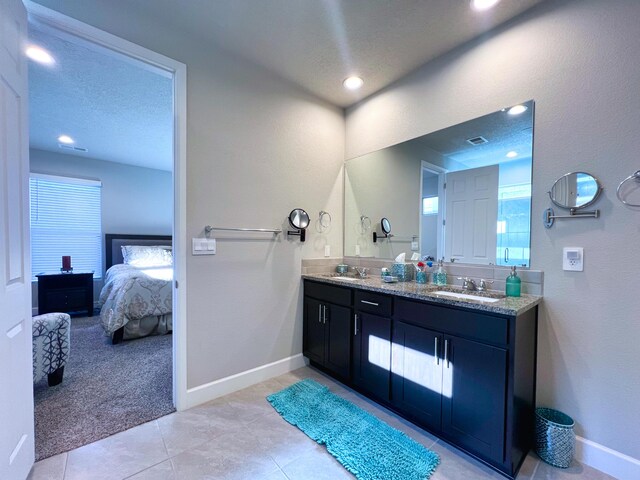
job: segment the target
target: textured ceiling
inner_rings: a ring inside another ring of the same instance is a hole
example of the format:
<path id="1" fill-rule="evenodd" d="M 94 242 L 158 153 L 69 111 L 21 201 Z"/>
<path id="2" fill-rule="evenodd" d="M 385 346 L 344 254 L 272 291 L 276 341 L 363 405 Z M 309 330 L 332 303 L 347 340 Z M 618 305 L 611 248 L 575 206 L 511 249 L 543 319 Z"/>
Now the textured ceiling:
<path id="1" fill-rule="evenodd" d="M 471 9 L 469 0 L 231 0 L 222 1 L 202 0 L 126 0 L 126 8 L 137 8 L 149 17 L 156 17 L 164 23 L 189 31 L 207 42 L 212 42 L 233 53 L 260 65 L 297 84 L 320 97 L 339 106 L 348 106 L 390 84 L 423 64 L 501 24 L 536 4 L 542 0 L 503 0 L 490 11 L 478 12 Z M 346 91 L 341 83 L 344 78 L 356 73 L 365 79 L 364 87 L 356 93 Z"/>
<path id="2" fill-rule="evenodd" d="M 132 9 L 169 27 L 189 34 L 263 67 L 338 106 L 346 107 L 383 88 L 425 63 L 505 22 L 543 0 L 503 0 L 492 10 L 485 12 L 472 11 L 469 0 L 224 0 L 111 0 L 110 8 Z M 58 60 L 53 68 L 30 63 L 31 147 L 36 148 L 167 170 L 171 170 L 172 148 L 171 81 L 128 59 L 123 59 L 109 52 L 32 30 L 32 42 L 44 45 Z M 86 154 L 59 149 L 57 139 L 60 134 L 66 134 L 77 140 L 76 146 L 89 149 Z M 366 81 L 359 92 L 346 92 L 341 83 L 344 78 L 357 73 Z"/>
<path id="3" fill-rule="evenodd" d="M 146 65 L 101 49 L 87 46 L 32 29 L 30 33 L 30 41 L 45 48 L 54 56 L 56 63 L 52 66 L 46 66 L 33 62 L 29 63 L 30 147 L 39 149 L 164 170 L 172 170 L 173 146 L 172 80 L 149 69 Z M 86 153 L 60 149 L 57 137 L 62 134 L 70 135 L 76 142 L 74 146 L 89 149 Z"/>
<path id="4" fill-rule="evenodd" d="M 415 139 L 435 151 L 467 168 L 473 168 L 529 158 L 532 156 L 533 135 L 533 101 L 522 103 L 529 108 L 525 112 L 519 115 L 510 115 L 505 111 L 498 111 Z M 488 142 L 480 145 L 471 145 L 466 139 L 482 136 Z M 510 150 L 518 153 L 517 157 L 510 159 L 505 156 Z"/>

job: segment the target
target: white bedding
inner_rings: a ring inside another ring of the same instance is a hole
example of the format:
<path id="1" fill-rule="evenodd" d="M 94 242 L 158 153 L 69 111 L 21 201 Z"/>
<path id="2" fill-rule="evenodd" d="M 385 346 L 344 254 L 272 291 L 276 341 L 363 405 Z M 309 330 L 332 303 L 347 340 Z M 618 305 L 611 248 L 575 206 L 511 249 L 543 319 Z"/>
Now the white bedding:
<path id="1" fill-rule="evenodd" d="M 173 269 L 167 266 L 157 267 L 138 267 L 122 264 L 118 264 L 111 267 L 106 273 L 105 284 L 101 292 L 99 301 L 101 306 L 100 316 L 103 327 L 107 333 L 111 334 L 131 321 L 140 320 L 146 317 L 166 315 L 172 313 L 172 281 Z"/>

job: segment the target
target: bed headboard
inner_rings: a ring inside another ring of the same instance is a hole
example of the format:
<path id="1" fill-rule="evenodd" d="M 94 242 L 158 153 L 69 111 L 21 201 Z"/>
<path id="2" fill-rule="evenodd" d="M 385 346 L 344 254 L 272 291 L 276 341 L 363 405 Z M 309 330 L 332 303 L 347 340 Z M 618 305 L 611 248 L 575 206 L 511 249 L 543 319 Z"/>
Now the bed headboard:
<path id="1" fill-rule="evenodd" d="M 172 236 L 161 235 L 109 234 L 105 234 L 105 263 L 106 271 L 115 264 L 123 263 L 123 259 L 121 247 L 125 245 L 131 245 L 152 246 L 161 245 L 172 246 Z"/>

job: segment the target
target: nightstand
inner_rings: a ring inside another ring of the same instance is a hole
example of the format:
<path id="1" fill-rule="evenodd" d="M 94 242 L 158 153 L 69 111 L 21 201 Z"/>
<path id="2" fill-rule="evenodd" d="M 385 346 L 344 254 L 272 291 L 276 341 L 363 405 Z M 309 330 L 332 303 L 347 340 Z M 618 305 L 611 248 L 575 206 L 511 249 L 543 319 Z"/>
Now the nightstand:
<path id="1" fill-rule="evenodd" d="M 42 273 L 35 275 L 38 279 L 38 315 L 54 312 L 62 312 L 67 313 L 87 310 L 88 316 L 93 316 L 93 272 L 53 273 Z"/>

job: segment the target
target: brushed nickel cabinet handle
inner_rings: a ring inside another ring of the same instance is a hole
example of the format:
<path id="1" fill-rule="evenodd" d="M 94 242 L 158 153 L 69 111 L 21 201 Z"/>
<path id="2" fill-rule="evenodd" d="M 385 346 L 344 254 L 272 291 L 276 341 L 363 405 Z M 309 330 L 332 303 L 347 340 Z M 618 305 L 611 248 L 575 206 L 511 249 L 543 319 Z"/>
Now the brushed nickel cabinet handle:
<path id="1" fill-rule="evenodd" d="M 357 325 L 358 315 L 356 314 L 354 314 L 354 336 L 357 336 L 358 332 L 358 323 Z"/>
<path id="2" fill-rule="evenodd" d="M 319 308 L 318 319 L 319 323 L 322 323 L 322 306 L 323 305 L 319 304 Z"/>
<path id="3" fill-rule="evenodd" d="M 372 302 L 364 300 L 361 300 L 361 304 L 362 303 L 374 306 L 379 306 L 379 304 L 377 303 Z"/>
<path id="4" fill-rule="evenodd" d="M 326 324 L 326 310 L 327 308 L 324 304 L 323 306 L 323 324 Z"/>
<path id="5" fill-rule="evenodd" d="M 448 343 L 449 343 L 447 339 L 445 339 L 444 344 L 444 360 L 446 363 L 446 367 L 449 368 L 450 366 L 448 351 L 449 345 L 448 347 Z"/>
<path id="6" fill-rule="evenodd" d="M 435 365 L 439 365 L 439 353 L 438 355 L 439 340 L 437 336 L 434 339 L 434 361 Z"/>

